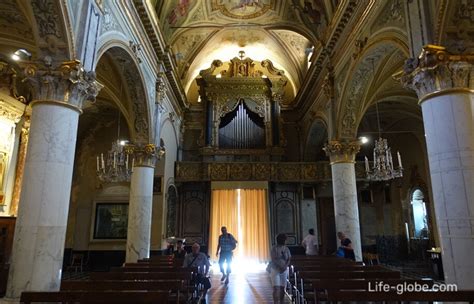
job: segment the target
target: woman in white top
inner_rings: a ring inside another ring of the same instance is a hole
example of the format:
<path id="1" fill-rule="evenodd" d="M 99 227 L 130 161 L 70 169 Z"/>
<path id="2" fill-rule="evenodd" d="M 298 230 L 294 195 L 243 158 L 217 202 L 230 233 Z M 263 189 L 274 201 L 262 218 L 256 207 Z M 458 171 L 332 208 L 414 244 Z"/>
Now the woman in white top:
<path id="1" fill-rule="evenodd" d="M 283 303 L 284 299 L 284 294 L 286 283 L 288 276 L 288 267 L 290 264 L 291 255 L 289 249 L 285 245 L 287 237 L 286 234 L 278 234 L 276 238 L 277 244 L 272 247 L 271 252 L 271 270 L 270 274 L 273 288 L 273 297 L 274 303 Z"/>
<path id="2" fill-rule="evenodd" d="M 318 240 L 316 236 L 314 234 L 314 230 L 312 227 L 310 230 L 309 228 L 309 233 L 303 240 L 302 244 L 305 249 L 305 251 L 306 255 L 311 256 L 318 255 Z"/>

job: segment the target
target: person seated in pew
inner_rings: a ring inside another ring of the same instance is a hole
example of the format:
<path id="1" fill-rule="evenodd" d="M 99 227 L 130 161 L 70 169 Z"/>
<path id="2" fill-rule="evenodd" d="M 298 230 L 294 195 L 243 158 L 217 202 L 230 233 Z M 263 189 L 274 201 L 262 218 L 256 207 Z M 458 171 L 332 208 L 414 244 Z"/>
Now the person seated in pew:
<path id="1" fill-rule="evenodd" d="M 308 232 L 309 234 L 303 239 L 302 244 L 305 249 L 305 252 L 307 256 L 313 256 L 318 255 L 318 240 L 316 236 L 314 234 L 314 230 L 312 227 Z"/>
<path id="2" fill-rule="evenodd" d="M 211 287 L 210 281 L 208 277 L 208 273 L 210 269 L 210 263 L 208 258 L 206 254 L 200 252 L 200 246 L 197 242 L 192 245 L 192 253 L 186 255 L 184 259 L 183 266 L 184 268 L 191 267 L 198 267 L 198 272 L 195 283 L 199 283 L 203 285 L 203 300 L 205 297 L 207 292 Z"/>
<path id="3" fill-rule="evenodd" d="M 184 248 L 182 240 L 178 240 L 176 244 L 176 249 L 173 253 L 173 257 L 176 259 L 180 259 L 185 258 L 185 256 L 187 253 Z"/>
<path id="4" fill-rule="evenodd" d="M 351 245 L 352 241 L 348 238 L 346 236 L 343 232 L 338 232 L 337 235 L 340 241 L 341 241 L 341 246 L 338 248 L 342 248 L 344 252 L 344 258 L 350 259 L 355 261 L 355 255 L 354 250 Z"/>

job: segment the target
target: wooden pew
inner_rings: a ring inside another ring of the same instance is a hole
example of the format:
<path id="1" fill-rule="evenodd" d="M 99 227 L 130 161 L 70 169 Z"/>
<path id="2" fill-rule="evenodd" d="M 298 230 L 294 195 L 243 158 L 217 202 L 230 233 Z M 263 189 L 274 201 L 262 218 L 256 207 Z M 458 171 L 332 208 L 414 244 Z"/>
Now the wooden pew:
<path id="1" fill-rule="evenodd" d="M 445 292 L 405 292 L 398 295 L 396 291 L 384 292 L 350 291 L 332 291 L 330 290 L 327 297 L 328 301 L 391 301 L 406 302 L 410 301 L 423 302 L 465 302 L 474 303 L 474 290 L 455 291 Z"/>
<path id="2" fill-rule="evenodd" d="M 165 303 L 169 303 L 168 298 L 169 293 L 166 291 L 59 291 L 55 292 L 24 292 L 21 294 L 20 303 L 30 304 L 31 303 L 92 303 L 115 304 L 127 304 L 131 303 L 142 304 Z"/>
<path id="3" fill-rule="evenodd" d="M 95 273 L 90 273 L 90 280 L 92 281 L 115 280 L 162 280 L 164 279 L 169 280 L 173 279 L 178 280 L 192 281 L 192 272 L 97 272 Z"/>
<path id="4" fill-rule="evenodd" d="M 112 267 L 109 272 L 165 272 L 167 273 L 172 272 L 170 273 L 179 272 L 188 272 L 197 273 L 198 267 L 186 268 L 162 267 L 158 266 L 156 267 L 152 266 L 144 267 L 132 267 L 126 266 L 128 267 Z"/>
<path id="5" fill-rule="evenodd" d="M 327 301 L 327 292 L 330 291 L 355 290 L 362 291 L 367 291 L 370 289 L 374 289 L 379 282 L 384 281 L 382 282 L 391 286 L 396 286 L 399 284 L 417 284 L 431 288 L 434 283 L 432 279 L 421 279 L 417 280 L 407 279 L 386 279 L 382 280 L 376 279 L 377 280 L 371 279 L 367 280 L 361 279 L 351 279 L 347 280 L 343 279 L 317 279 L 313 280 L 309 280 L 313 289 L 313 294 L 306 293 L 307 300 L 312 295 L 315 303 L 319 303 L 321 301 Z"/>
<path id="6" fill-rule="evenodd" d="M 297 274 L 300 278 L 309 280 L 314 279 L 400 279 L 400 272 L 396 271 L 349 271 L 351 272 L 345 271 L 298 271 Z"/>
<path id="7" fill-rule="evenodd" d="M 190 300 L 193 290 L 181 280 L 148 280 L 144 281 L 126 280 L 107 280 L 105 281 L 65 281 L 61 282 L 61 291 L 80 291 L 78 290 L 87 291 L 134 291 L 142 290 L 153 291 L 165 291 L 169 292 L 169 297 L 168 295 L 169 302 L 173 302 L 178 303 Z"/>
<path id="8" fill-rule="evenodd" d="M 298 265 L 294 265 L 292 271 L 300 271 L 298 270 L 306 271 L 392 271 L 391 269 L 384 267 L 380 265 L 372 265 L 368 266 L 360 265 L 334 265 L 336 266 L 330 265 L 303 265 L 305 266 Z"/>
<path id="9" fill-rule="evenodd" d="M 159 291 L 157 290 L 167 291 L 174 290 L 172 291 L 181 290 L 185 288 L 183 280 L 148 280 L 144 281 L 126 280 L 105 280 L 103 281 L 61 281 L 61 291 L 75 291 L 79 290 L 92 291 L 119 290 L 152 290 Z"/>
<path id="10" fill-rule="evenodd" d="M 297 297 L 301 298 L 305 298 L 305 290 L 308 290 L 310 288 L 304 283 L 317 279 L 384 279 L 400 279 L 400 272 L 396 271 L 338 271 L 329 270 L 325 271 L 297 271 L 295 279 L 294 291 Z"/>
<path id="11" fill-rule="evenodd" d="M 329 261 L 331 262 L 318 261 L 302 260 L 300 261 L 291 261 L 290 265 L 326 265 L 330 266 L 345 265 L 356 265 L 363 266 L 366 265 L 362 262 L 352 262 L 354 261 L 348 262 Z"/>

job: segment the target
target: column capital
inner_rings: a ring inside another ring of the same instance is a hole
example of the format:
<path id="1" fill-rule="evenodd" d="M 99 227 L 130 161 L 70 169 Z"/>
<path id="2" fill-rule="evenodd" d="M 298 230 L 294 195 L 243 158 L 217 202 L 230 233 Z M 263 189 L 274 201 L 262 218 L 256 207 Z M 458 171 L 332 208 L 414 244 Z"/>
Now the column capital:
<path id="1" fill-rule="evenodd" d="M 24 67 L 24 72 L 25 80 L 30 84 L 32 91 L 32 105 L 39 103 L 49 103 L 62 105 L 73 109 L 81 113 L 83 104 L 87 100 L 95 101 L 95 98 L 103 86 L 96 80 L 96 76 L 94 71 L 85 71 L 80 61 L 76 60 L 62 62 L 54 67 L 51 58 L 46 58 L 40 62 L 27 62 Z"/>
<path id="2" fill-rule="evenodd" d="M 423 47 L 422 51 L 418 58 L 411 58 L 406 61 L 401 79 L 402 84 L 406 87 L 415 90 L 421 103 L 427 99 L 436 96 L 456 92 L 467 92 L 474 93 L 474 82 L 470 81 L 474 74 L 474 54 L 467 54 L 457 55 L 448 53 L 445 47 L 434 45 L 428 45 Z"/>
<path id="3" fill-rule="evenodd" d="M 359 152 L 360 148 L 360 144 L 358 140 L 331 140 L 322 148 L 326 153 L 326 155 L 330 157 L 330 161 L 331 165 L 337 163 L 355 163 L 355 155 Z"/>
<path id="4" fill-rule="evenodd" d="M 161 159 L 161 158 L 165 153 L 165 149 L 162 147 L 158 147 L 153 144 L 135 145 L 131 144 L 124 147 L 126 153 L 133 156 L 134 167 L 149 167 L 154 168 L 157 160 Z"/>

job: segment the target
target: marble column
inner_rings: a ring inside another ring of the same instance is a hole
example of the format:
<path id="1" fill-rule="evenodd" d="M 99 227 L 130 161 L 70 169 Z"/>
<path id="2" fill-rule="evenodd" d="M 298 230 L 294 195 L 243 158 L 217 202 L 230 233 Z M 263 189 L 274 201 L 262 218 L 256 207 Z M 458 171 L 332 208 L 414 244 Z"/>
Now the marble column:
<path id="1" fill-rule="evenodd" d="M 351 240 L 355 255 L 356 261 L 362 261 L 362 255 L 360 229 L 359 214 L 357 196 L 355 168 L 355 154 L 359 151 L 360 146 L 358 141 L 342 141 L 335 140 L 330 142 L 323 148 L 330 159 L 332 174 L 332 181 L 334 202 L 336 231 L 344 233 Z M 337 244 L 340 245 L 340 240 L 337 240 Z"/>
<path id="2" fill-rule="evenodd" d="M 126 254 L 126 263 L 136 263 L 138 259 L 148 258 L 150 251 L 151 224 L 152 216 L 153 186 L 154 170 L 156 161 L 161 155 L 161 149 L 157 151 L 155 145 L 149 144 L 144 146 L 126 145 L 126 152 L 132 155 L 133 159 L 133 172 L 131 178 L 131 183 L 129 208 Z"/>
<path id="3" fill-rule="evenodd" d="M 423 48 L 421 55 L 417 58 L 407 61 L 401 83 L 417 92 L 422 109 L 429 163 L 434 204 L 442 251 L 442 259 L 446 283 L 456 283 L 459 289 L 474 289 L 474 260 L 472 256 L 474 249 L 474 194 L 473 190 L 474 182 L 474 124 L 473 120 L 474 102 L 474 84 L 472 80 L 474 76 L 474 55 L 451 55 L 442 47 L 429 45 Z"/>
<path id="4" fill-rule="evenodd" d="M 6 298 L 17 299 L 23 291 L 59 291 L 71 185 L 79 114 L 84 101 L 95 97 L 101 87 L 94 79 L 95 74 L 85 72 L 78 61 L 62 62 L 55 68 L 50 62 L 27 65 L 25 69 L 26 79 L 32 87 L 33 93 L 31 124 L 22 184 L 22 190 L 15 230 L 11 264 L 9 274 Z"/>

